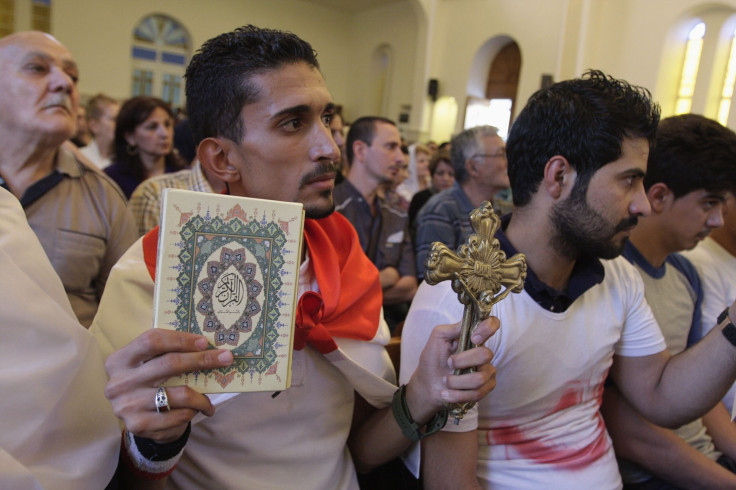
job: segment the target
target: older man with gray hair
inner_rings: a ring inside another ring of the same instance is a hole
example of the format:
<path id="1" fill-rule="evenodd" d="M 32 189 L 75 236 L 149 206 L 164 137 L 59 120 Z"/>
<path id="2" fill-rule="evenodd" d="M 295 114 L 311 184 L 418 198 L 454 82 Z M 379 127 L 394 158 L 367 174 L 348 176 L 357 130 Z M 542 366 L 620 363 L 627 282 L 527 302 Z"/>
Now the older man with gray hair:
<path id="1" fill-rule="evenodd" d="M 479 206 L 485 201 L 491 201 L 498 192 L 509 187 L 505 145 L 494 126 L 479 126 L 465 130 L 453 138 L 451 144 L 451 159 L 455 174 L 455 183 L 453 187 L 432 197 L 421 210 L 417 219 L 417 231 L 415 245 L 418 278 L 422 279 L 424 272 L 424 263 L 429 249 L 434 241 L 443 243 L 453 249 L 463 243 L 472 232 L 468 216 L 471 211 Z M 498 212 L 503 210 L 494 201 L 494 208 Z"/>
<path id="2" fill-rule="evenodd" d="M 14 194 L 21 204 L 31 227 L 38 237 L 55 270 L 61 279 L 75 314 L 84 326 L 89 326 L 95 314 L 110 271 L 119 258 L 136 239 L 135 229 L 122 192 L 109 178 L 81 160 L 78 156 L 62 144 L 75 133 L 79 94 L 77 86 L 78 68 L 69 50 L 52 37 L 42 32 L 19 32 L 0 39 L 0 186 Z"/>

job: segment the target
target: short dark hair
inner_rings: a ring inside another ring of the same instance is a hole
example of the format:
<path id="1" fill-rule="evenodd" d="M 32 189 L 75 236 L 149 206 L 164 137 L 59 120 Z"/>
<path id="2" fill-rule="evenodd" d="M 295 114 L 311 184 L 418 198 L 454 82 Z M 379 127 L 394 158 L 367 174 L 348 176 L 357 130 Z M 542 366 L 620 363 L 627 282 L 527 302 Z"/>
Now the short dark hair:
<path id="1" fill-rule="evenodd" d="M 657 130 L 654 146 L 650 151 L 644 185 L 647 190 L 656 183 L 661 182 L 667 185 L 677 199 L 695 190 L 704 189 L 708 191 L 718 192 L 736 189 L 736 133 L 715 121 L 699 115 L 687 114 L 663 119 Z"/>
<path id="2" fill-rule="evenodd" d="M 468 176 L 465 166 L 466 161 L 483 151 L 482 142 L 482 138 L 492 136 L 498 136 L 498 128 L 488 125 L 483 125 L 466 129 L 452 138 L 450 148 L 451 161 L 455 172 L 455 177 L 458 182 L 462 183 L 466 181 Z"/>
<path id="3" fill-rule="evenodd" d="M 302 62 L 319 70 L 316 54 L 310 44 L 292 33 L 278 30 L 258 28 L 252 25 L 247 25 L 206 41 L 194 55 L 186 70 L 186 107 L 194 139 L 196 144 L 208 137 L 223 136 L 233 141 L 240 142 L 243 136 L 241 113 L 244 106 L 255 101 L 258 96 L 258 88 L 251 83 L 251 77 L 292 64 Z"/>
<path id="4" fill-rule="evenodd" d="M 551 157 L 558 155 L 565 157 L 577 172 L 576 187 L 586 189 L 591 177 L 599 168 L 621 157 L 623 138 L 645 138 L 652 144 L 660 116 L 659 106 L 653 101 L 648 90 L 614 78 L 596 70 L 590 70 L 580 78 L 556 83 L 533 94 L 511 127 L 507 143 L 508 171 L 515 206 L 522 206 L 528 204 L 543 178 L 544 167 Z"/>
<path id="5" fill-rule="evenodd" d="M 375 127 L 376 123 L 380 122 L 396 126 L 395 122 L 387 118 L 376 116 L 365 116 L 358 119 L 351 124 L 347 137 L 346 146 L 347 161 L 352 165 L 354 156 L 353 149 L 354 142 L 359 140 L 371 146 L 375 133 Z"/>

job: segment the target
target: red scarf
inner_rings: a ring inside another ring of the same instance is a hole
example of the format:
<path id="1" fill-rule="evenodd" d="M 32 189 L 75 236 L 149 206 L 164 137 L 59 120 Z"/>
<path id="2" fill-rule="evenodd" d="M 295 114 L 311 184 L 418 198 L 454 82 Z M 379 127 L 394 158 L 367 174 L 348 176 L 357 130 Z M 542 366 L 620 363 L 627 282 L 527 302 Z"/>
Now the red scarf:
<path id="1" fill-rule="evenodd" d="M 348 220 L 336 211 L 328 217 L 319 220 L 305 219 L 305 242 L 320 292 L 305 292 L 300 299 L 296 310 L 294 348 L 301 351 L 307 343 L 325 355 L 338 348 L 332 337 L 338 337 L 369 341 L 376 335 L 382 303 L 382 292 L 377 269 L 364 253 L 355 230 Z M 155 281 L 156 258 L 159 230 L 157 226 L 143 237 L 144 261 L 151 277 Z"/>

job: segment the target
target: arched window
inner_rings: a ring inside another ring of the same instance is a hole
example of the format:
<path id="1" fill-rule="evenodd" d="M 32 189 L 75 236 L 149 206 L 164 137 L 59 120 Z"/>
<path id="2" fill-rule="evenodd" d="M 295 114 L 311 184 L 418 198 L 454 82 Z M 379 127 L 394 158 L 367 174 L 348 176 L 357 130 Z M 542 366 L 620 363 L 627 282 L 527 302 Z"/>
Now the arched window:
<path id="1" fill-rule="evenodd" d="M 731 105 L 731 101 L 734 91 L 734 84 L 736 81 L 736 30 L 734 30 L 731 38 L 731 42 L 726 72 L 724 78 L 718 110 L 717 119 L 724 127 L 727 123 Z"/>
<path id="2" fill-rule="evenodd" d="M 189 56 L 190 50 L 190 36 L 184 27 L 178 22 L 170 17 L 158 14 L 154 14 L 143 19 L 134 29 L 131 55 L 133 60 L 132 81 L 131 95 L 150 95 L 159 97 L 175 107 L 183 105 L 182 79 Z"/>
<path id="3" fill-rule="evenodd" d="M 705 30 L 705 22 L 699 22 L 689 31 L 688 40 L 686 46 L 685 54 L 675 108 L 675 114 L 682 114 L 690 112 L 701 55 Z"/>
<path id="4" fill-rule="evenodd" d="M 505 139 L 510 125 L 518 88 L 521 63 L 521 54 L 518 44 L 512 39 L 499 37 L 488 41 L 482 50 L 489 46 L 493 51 L 489 67 L 485 72 L 485 84 L 483 97 L 469 95 L 466 107 L 465 119 L 463 127 L 468 128 L 480 125 L 489 124 L 498 128 L 500 136 Z"/>

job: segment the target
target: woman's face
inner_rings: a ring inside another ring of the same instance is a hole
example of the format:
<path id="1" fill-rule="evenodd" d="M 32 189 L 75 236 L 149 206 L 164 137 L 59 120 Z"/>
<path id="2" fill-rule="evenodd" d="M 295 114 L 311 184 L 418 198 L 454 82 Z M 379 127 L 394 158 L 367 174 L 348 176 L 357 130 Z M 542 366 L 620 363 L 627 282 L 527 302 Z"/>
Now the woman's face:
<path id="1" fill-rule="evenodd" d="M 439 191 L 441 191 L 452 187 L 455 179 L 455 175 L 453 167 L 448 163 L 444 161 L 440 161 L 438 164 L 433 177 L 432 178 L 432 185 Z"/>
<path id="2" fill-rule="evenodd" d="M 137 147 L 142 156 L 148 156 L 156 158 L 165 156 L 172 151 L 173 145 L 174 121 L 163 108 L 157 107 L 143 122 L 136 126 L 134 132 L 126 134 L 126 141 L 132 146 Z"/>
<path id="3" fill-rule="evenodd" d="M 422 180 L 427 178 L 430 174 L 429 167 L 430 158 L 429 154 L 422 152 L 417 152 L 415 156 L 417 176 L 418 180 Z"/>

